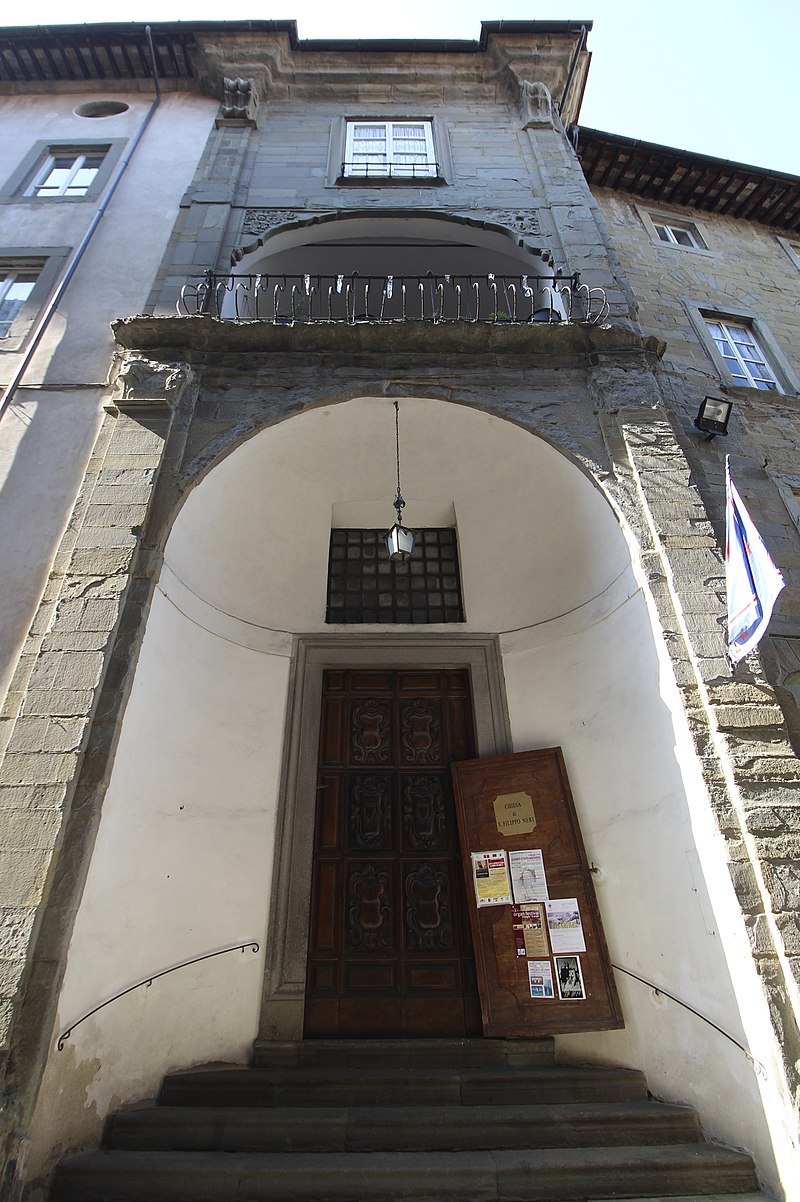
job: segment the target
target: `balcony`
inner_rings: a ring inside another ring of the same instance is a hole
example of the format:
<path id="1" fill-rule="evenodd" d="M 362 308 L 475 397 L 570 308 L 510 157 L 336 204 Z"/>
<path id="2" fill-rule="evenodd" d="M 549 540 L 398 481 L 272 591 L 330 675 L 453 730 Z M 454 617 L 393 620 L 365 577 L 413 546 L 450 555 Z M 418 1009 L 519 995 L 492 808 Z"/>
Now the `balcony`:
<path id="1" fill-rule="evenodd" d="M 222 275 L 210 272 L 184 283 L 177 306 L 180 317 L 204 316 L 237 323 L 265 323 L 276 326 L 317 325 L 406 325 L 488 324 L 517 326 L 567 324 L 598 325 L 609 315 L 609 305 L 603 289 L 582 284 L 577 273 L 573 276 L 499 275 L 362 275 L 357 272 L 336 275 L 288 274 Z"/>

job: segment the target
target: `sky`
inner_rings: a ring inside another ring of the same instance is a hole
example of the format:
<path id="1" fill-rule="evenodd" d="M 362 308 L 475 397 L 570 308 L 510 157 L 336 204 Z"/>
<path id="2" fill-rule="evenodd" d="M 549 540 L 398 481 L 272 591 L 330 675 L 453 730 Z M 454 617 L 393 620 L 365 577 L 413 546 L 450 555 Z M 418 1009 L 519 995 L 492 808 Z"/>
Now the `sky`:
<path id="1" fill-rule="evenodd" d="M 662 5 L 649 0 L 451 0 L 405 0 L 400 4 L 324 2 L 311 0 L 280 0 L 280 7 L 248 0 L 227 0 L 224 19 L 296 19 L 300 38 L 431 38 L 478 39 L 481 20 L 592 20 L 588 44 L 593 56 L 581 117 L 583 125 L 643 140 L 800 175 L 800 141 L 797 48 L 800 44 L 800 0 L 674 0 Z M 212 0 L 116 0 L 114 21 L 220 20 L 220 4 Z M 109 20 L 107 0 L 37 0 L 30 10 L 14 8 L 24 19 L 3 18 L 6 25 L 79 23 Z"/>

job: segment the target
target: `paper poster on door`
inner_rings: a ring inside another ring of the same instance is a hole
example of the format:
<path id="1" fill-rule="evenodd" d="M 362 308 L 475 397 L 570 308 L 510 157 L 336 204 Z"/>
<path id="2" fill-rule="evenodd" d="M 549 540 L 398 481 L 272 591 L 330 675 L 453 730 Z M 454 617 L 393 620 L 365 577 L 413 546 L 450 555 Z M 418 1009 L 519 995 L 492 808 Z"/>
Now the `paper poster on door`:
<path id="1" fill-rule="evenodd" d="M 520 903 L 546 901 L 549 896 L 543 861 L 543 855 L 541 849 L 526 849 L 522 850 L 511 850 L 508 855 L 515 902 Z"/>
<path id="2" fill-rule="evenodd" d="M 506 853 L 502 850 L 471 853 L 472 871 L 476 899 L 478 908 L 490 906 L 511 904 L 512 900 Z"/>
<path id="3" fill-rule="evenodd" d="M 554 989 L 552 971 L 549 960 L 530 960 L 528 964 L 529 985 L 531 998 L 554 998 Z"/>
<path id="4" fill-rule="evenodd" d="M 562 899 L 551 899 L 546 902 L 548 925 L 551 945 L 553 954 L 582 952 L 586 949 L 579 907 L 577 898 L 566 898 Z"/>
<path id="5" fill-rule="evenodd" d="M 529 959 L 541 959 L 550 955 L 549 951 L 544 906 L 541 902 L 512 906 L 512 918 L 517 956 Z"/>
<path id="6" fill-rule="evenodd" d="M 586 1000 L 586 994 L 579 956 L 555 956 L 555 968 L 560 1000 Z"/>

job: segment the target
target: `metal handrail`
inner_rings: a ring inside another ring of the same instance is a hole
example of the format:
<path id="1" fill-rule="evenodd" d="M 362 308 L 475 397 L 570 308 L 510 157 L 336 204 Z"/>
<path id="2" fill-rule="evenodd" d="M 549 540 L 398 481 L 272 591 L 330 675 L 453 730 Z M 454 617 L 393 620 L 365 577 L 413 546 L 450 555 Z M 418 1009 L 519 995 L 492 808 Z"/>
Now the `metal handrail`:
<path id="1" fill-rule="evenodd" d="M 246 949 L 251 948 L 254 954 L 258 952 L 260 946 L 257 941 L 249 941 L 234 945 L 198 956 L 187 960 L 144 978 L 101 1003 L 80 1017 L 60 1034 L 57 1041 L 57 1051 L 63 1050 L 64 1044 L 76 1027 L 101 1010 L 115 1001 L 144 985 L 151 986 L 153 981 L 187 966 L 234 951 L 239 950 L 244 953 Z"/>
<path id="2" fill-rule="evenodd" d="M 234 322 L 261 322 L 275 325 L 322 324 L 486 323 L 519 325 L 569 323 L 598 324 L 609 314 L 609 305 L 604 289 L 583 284 L 579 275 L 499 275 L 491 272 L 484 276 L 428 273 L 424 275 L 363 275 L 356 271 L 346 274 L 219 274 L 209 271 L 189 279 L 182 287 L 177 307 L 180 316 L 203 315 Z"/>
<path id="3" fill-rule="evenodd" d="M 662 987 L 630 970 L 612 963 L 612 968 L 636 980 L 654 990 L 656 994 L 664 996 L 686 1009 L 711 1027 L 741 1050 L 754 1067 L 756 1074 L 768 1080 L 768 1074 L 765 1067 L 740 1041 L 709 1018 L 684 1001 Z"/>

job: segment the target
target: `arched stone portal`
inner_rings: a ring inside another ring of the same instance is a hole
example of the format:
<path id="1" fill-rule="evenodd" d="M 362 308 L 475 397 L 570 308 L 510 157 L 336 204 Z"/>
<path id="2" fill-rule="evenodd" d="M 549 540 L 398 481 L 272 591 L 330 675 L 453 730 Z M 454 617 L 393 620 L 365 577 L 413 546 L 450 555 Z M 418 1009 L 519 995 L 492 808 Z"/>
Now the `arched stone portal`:
<path id="1" fill-rule="evenodd" d="M 73 1033 L 67 1058 L 51 1053 L 36 1124 L 38 1154 L 44 1157 L 63 1123 L 91 1131 L 111 1104 L 151 1095 L 166 1067 L 212 1060 L 246 1060 L 259 1027 L 264 964 L 268 971 L 262 1034 L 297 1035 L 302 1006 L 302 972 L 309 847 L 308 749 L 315 732 L 314 674 L 330 659 L 377 663 L 462 664 L 472 670 L 480 752 L 563 746 L 614 964 L 655 981 L 666 972 L 676 995 L 743 1037 L 737 993 L 716 919 L 733 900 L 704 808 L 705 789 L 632 536 L 627 537 L 607 499 L 573 460 L 527 429 L 475 408 L 406 392 L 401 402 L 403 478 L 409 524 L 456 524 L 464 582 L 465 624 L 409 630 L 325 627 L 326 552 L 331 525 L 388 525 L 394 484 L 393 405 L 384 394 L 324 404 L 256 432 L 221 439 L 226 458 L 191 460 L 197 478 L 170 530 L 115 754 L 59 1002 L 59 1023 L 65 1024 L 132 980 L 211 949 L 253 937 L 262 945 L 261 957 L 223 957 L 186 969 L 107 1008 Z M 626 1031 L 560 1038 L 561 1054 L 642 1066 L 664 1095 L 695 1102 L 711 1129 L 752 1147 L 758 1091 L 739 1049 L 716 1044 L 710 1067 L 707 1028 L 679 1009 L 666 1016 L 646 987 L 620 976 Z M 153 514 L 165 513 L 175 485 L 170 484 Z"/>

